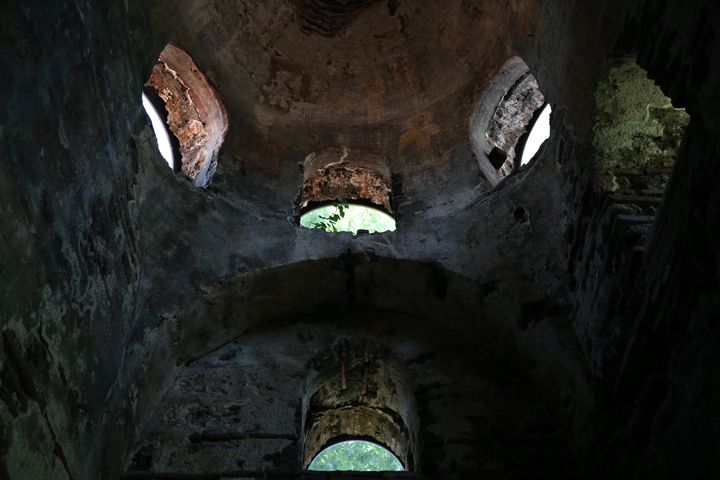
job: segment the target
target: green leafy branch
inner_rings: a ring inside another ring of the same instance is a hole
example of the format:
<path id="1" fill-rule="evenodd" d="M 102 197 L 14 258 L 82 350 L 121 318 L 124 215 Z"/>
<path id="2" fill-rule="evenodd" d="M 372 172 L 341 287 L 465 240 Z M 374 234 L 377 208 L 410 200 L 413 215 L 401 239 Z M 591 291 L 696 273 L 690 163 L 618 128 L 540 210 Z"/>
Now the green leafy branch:
<path id="1" fill-rule="evenodd" d="M 337 232 L 337 224 L 345 217 L 346 211 L 349 207 L 348 200 L 341 196 L 339 196 L 333 201 L 333 205 L 335 208 L 335 212 L 327 216 L 318 216 L 321 220 L 313 223 L 313 228 L 320 228 L 328 232 Z"/>

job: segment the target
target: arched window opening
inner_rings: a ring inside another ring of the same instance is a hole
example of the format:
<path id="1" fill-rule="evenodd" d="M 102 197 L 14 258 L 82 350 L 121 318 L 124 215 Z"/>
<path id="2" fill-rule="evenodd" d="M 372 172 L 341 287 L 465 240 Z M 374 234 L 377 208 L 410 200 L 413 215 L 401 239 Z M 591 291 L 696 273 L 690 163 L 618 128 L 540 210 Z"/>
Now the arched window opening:
<path id="1" fill-rule="evenodd" d="M 346 440 L 331 445 L 318 453 L 310 464 L 307 470 L 323 471 L 404 471 L 403 466 L 399 459 L 389 450 L 376 443 L 364 440 Z"/>
<path id="2" fill-rule="evenodd" d="M 380 233 L 395 230 L 396 226 L 394 218 L 379 208 L 356 203 L 345 203 L 342 198 L 334 202 L 308 210 L 301 217 L 300 224 L 307 228 L 320 228 L 329 232 L 349 232 L 356 234 L 360 231 L 366 231 L 370 233 Z"/>
<path id="3" fill-rule="evenodd" d="M 186 51 L 169 43 L 161 53 L 146 84 L 142 99 L 146 111 L 151 120 L 161 154 L 173 169 L 182 173 L 198 187 L 205 187 L 209 184 L 216 169 L 218 155 L 228 129 L 227 115 L 217 93 Z M 178 147 L 172 148 L 174 142 Z"/>
<path id="4" fill-rule="evenodd" d="M 398 471 L 407 470 L 412 471 L 418 467 L 419 425 L 413 387 L 408 373 L 402 364 L 379 353 L 379 347 L 360 341 L 342 339 L 330 351 L 322 352 L 311 362 L 318 367 L 311 371 L 303 402 L 303 467 L 312 470 Z"/>
<path id="5" fill-rule="evenodd" d="M 396 227 L 391 201 L 391 183 L 389 162 L 383 153 L 373 149 L 355 148 L 336 146 L 308 155 L 304 163 L 304 179 L 300 206 L 301 210 L 300 225 L 306 228 L 317 228 L 329 232 L 350 232 L 355 234 L 359 232 L 378 233 L 394 231 Z"/>
<path id="6" fill-rule="evenodd" d="M 528 164 L 538 152 L 544 141 L 550 137 L 550 115 L 552 110 L 528 66 L 519 57 L 512 57 L 502 68 L 478 102 L 470 121 L 470 140 L 481 170 L 491 184 L 495 185 L 522 166 Z"/>

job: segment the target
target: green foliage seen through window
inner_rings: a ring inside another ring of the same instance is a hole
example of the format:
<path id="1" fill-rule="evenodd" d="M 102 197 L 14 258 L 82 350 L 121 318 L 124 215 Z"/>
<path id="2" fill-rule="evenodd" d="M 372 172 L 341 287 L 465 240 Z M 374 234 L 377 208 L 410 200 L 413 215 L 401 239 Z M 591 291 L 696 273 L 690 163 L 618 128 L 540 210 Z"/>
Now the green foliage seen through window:
<path id="1" fill-rule="evenodd" d="M 319 215 L 319 219 L 313 223 L 313 228 L 321 228 L 328 232 L 338 232 L 338 222 L 345 217 L 345 212 L 349 207 L 347 200 L 343 197 L 338 197 L 333 204 L 335 210 L 326 216 L 322 215 Z"/>
<path id="2" fill-rule="evenodd" d="M 310 464 L 309 470 L 322 471 L 404 471 L 403 467 L 399 460 L 388 450 L 372 442 L 357 440 L 352 440 L 335 444 L 321 451 Z"/>
<path id="3" fill-rule="evenodd" d="M 350 232 L 355 234 L 362 229 L 371 233 L 391 231 L 395 230 L 395 219 L 380 209 L 350 202 L 339 196 L 333 203 L 312 209 L 301 216 L 300 225 L 306 228 L 314 228 L 321 229 L 327 232 Z"/>

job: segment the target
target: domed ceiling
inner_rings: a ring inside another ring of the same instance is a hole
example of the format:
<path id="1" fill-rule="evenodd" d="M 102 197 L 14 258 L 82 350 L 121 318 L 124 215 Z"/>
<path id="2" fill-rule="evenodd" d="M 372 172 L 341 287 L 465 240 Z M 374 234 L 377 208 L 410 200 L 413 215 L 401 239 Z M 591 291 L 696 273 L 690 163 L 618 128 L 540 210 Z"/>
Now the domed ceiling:
<path id="1" fill-rule="evenodd" d="M 387 0 L 303 0 L 237 1 L 195 0 L 184 12 L 182 28 L 188 35 L 182 35 L 197 63 L 207 69 L 231 109 L 254 114 L 260 122 L 271 123 L 310 122 L 314 124 L 339 122 L 359 124 L 376 123 L 406 118 L 456 92 L 470 82 L 485 81 L 511 54 L 514 35 L 527 34 L 538 17 L 540 2 L 479 0 L 419 1 Z"/>
<path id="2" fill-rule="evenodd" d="M 417 133 L 399 139 L 410 130 L 423 129 L 432 136 L 440 136 L 445 129 L 467 124 L 470 106 L 457 105 L 457 94 L 482 88 L 513 53 L 515 39 L 528 38 L 540 16 L 540 2 L 524 0 L 500 2 L 492 0 L 409 1 L 405 0 L 290 0 L 249 1 L 195 0 L 183 10 L 175 41 L 189 52 L 218 89 L 231 117 L 231 128 L 256 128 L 266 134 L 274 128 L 279 136 L 291 136 L 294 146 L 308 139 L 306 149 L 331 141 L 326 134 L 374 125 L 390 124 L 399 126 L 398 138 L 381 140 L 399 147 L 417 140 Z M 441 118 L 431 112 L 435 105 L 453 105 Z M 362 138 L 341 139 L 364 144 Z"/>

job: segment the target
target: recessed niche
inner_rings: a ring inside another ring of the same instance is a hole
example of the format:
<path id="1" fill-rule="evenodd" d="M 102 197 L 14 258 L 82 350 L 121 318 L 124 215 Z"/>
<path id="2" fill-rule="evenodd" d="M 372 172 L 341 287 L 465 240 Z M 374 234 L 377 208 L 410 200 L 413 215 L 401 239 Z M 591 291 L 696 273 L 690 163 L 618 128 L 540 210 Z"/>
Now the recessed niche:
<path id="1" fill-rule="evenodd" d="M 519 57 L 513 57 L 503 66 L 477 103 L 469 124 L 471 145 L 483 174 L 492 185 L 496 185 L 504 178 L 526 164 L 530 163 L 542 145 L 550 136 L 550 117 L 552 110 L 540 88 L 536 79 L 530 72 L 529 67 Z"/>
<path id="2" fill-rule="evenodd" d="M 147 113 L 151 120 L 161 154 L 173 170 L 182 173 L 198 187 L 205 187 L 209 184 L 216 169 L 218 155 L 228 129 L 228 121 L 227 114 L 215 90 L 187 52 L 169 43 L 161 53 L 145 86 L 142 99 Z"/>
<path id="3" fill-rule="evenodd" d="M 304 163 L 304 178 L 300 206 L 300 226 L 307 228 L 315 228 L 330 232 L 351 232 L 355 235 L 359 232 L 378 233 L 396 230 L 396 226 L 391 203 L 391 178 L 388 158 L 381 152 L 374 149 L 334 146 L 307 156 Z"/>

